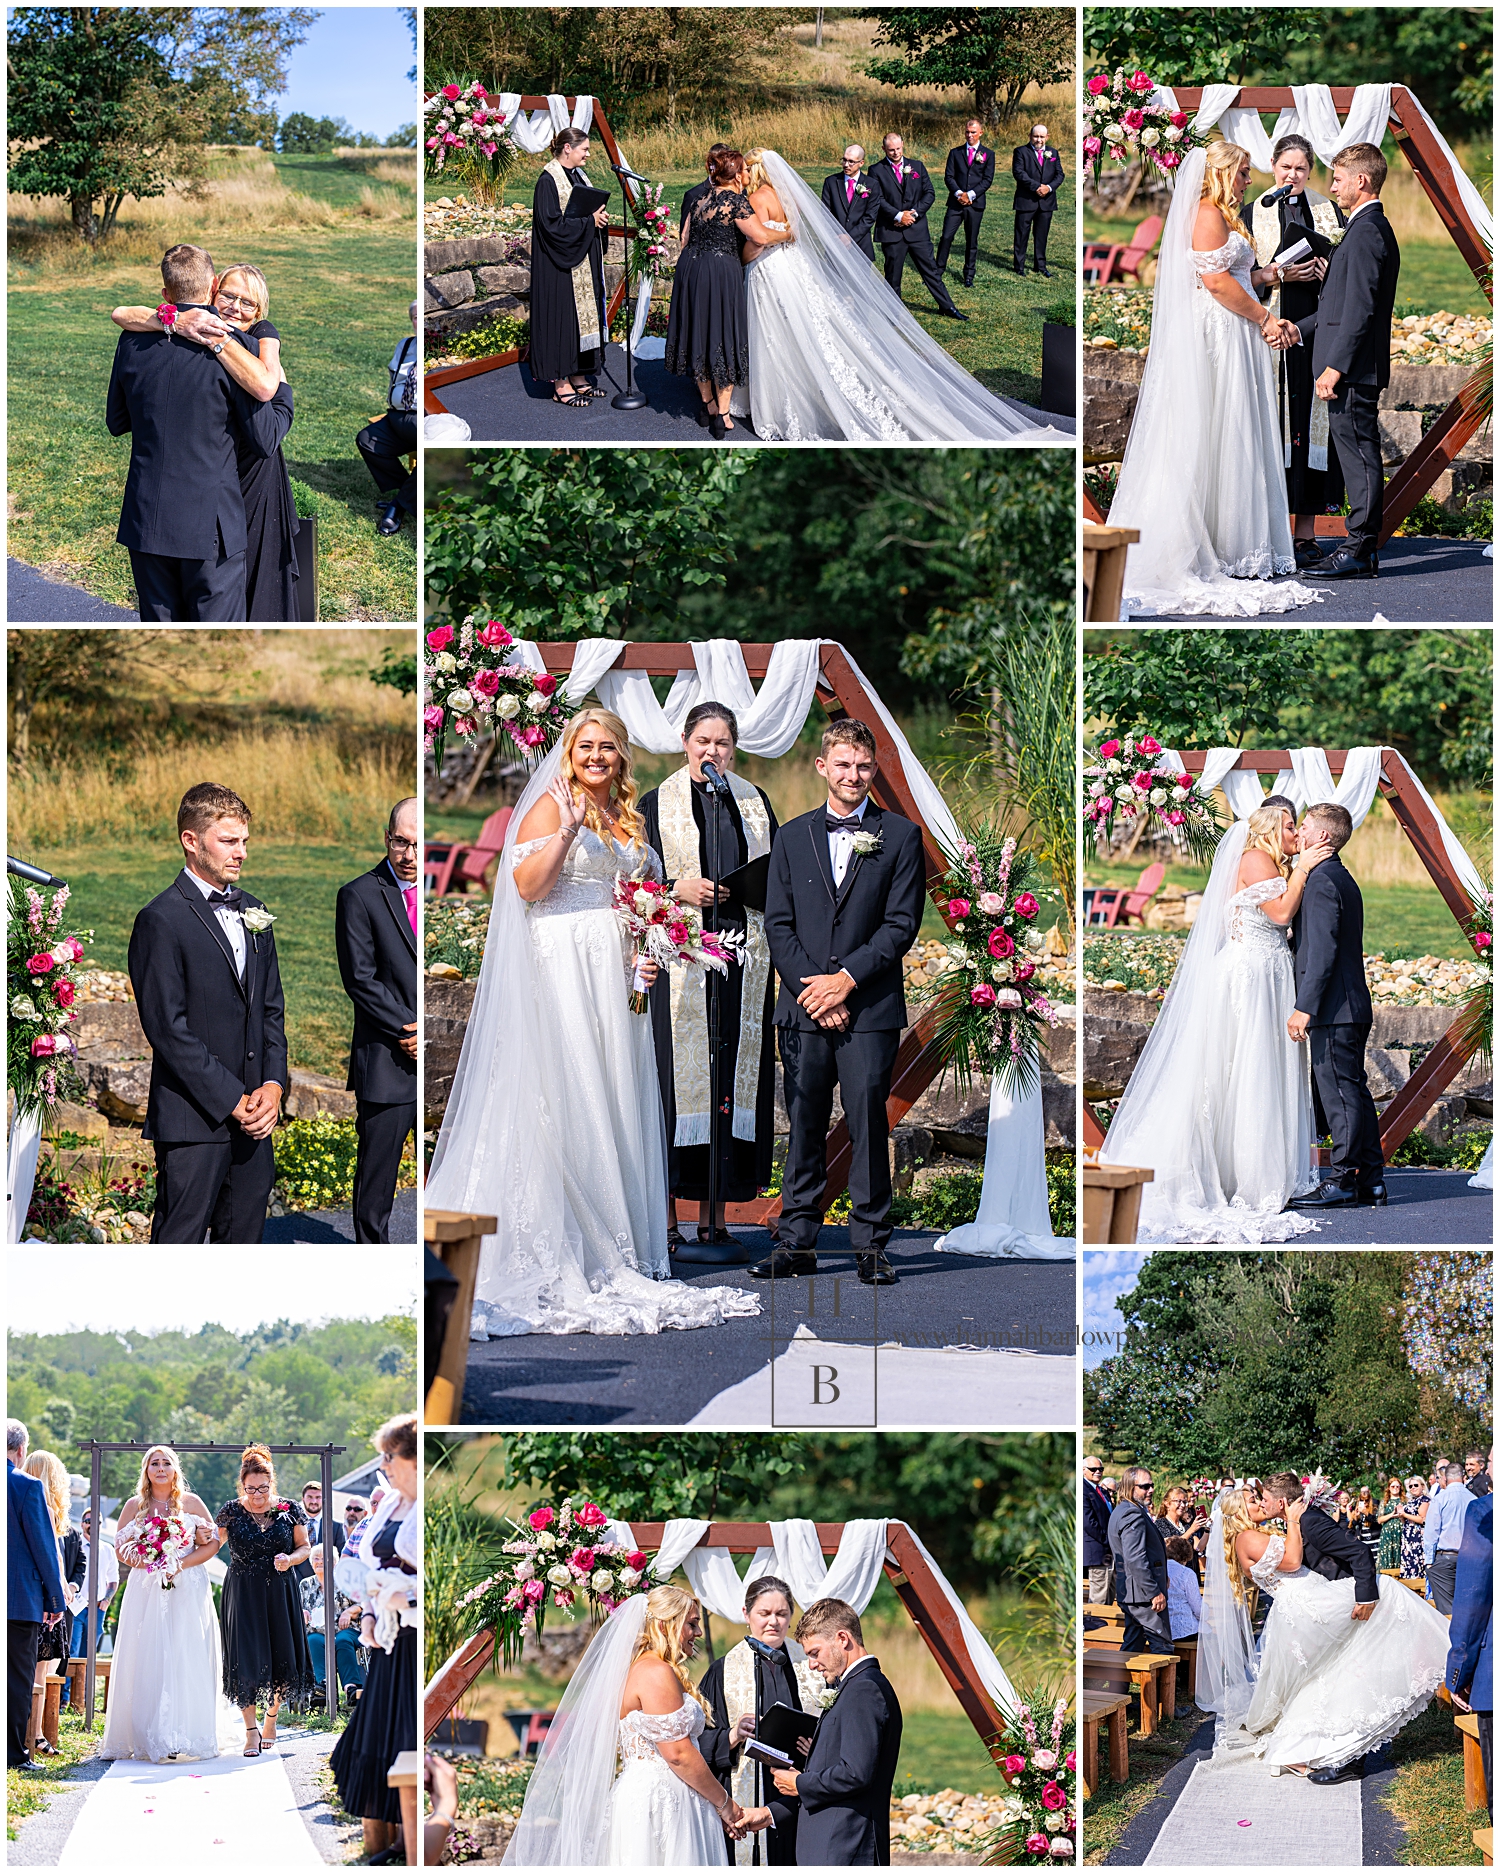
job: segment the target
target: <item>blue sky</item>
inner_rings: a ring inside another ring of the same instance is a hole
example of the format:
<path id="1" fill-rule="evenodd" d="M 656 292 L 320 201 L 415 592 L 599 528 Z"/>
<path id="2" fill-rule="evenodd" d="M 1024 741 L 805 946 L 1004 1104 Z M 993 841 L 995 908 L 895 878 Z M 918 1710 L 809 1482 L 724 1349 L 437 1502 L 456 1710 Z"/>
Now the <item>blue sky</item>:
<path id="1" fill-rule="evenodd" d="M 289 61 L 287 89 L 274 105 L 282 119 L 294 112 L 345 119 L 353 129 L 385 138 L 403 125 L 417 121 L 416 85 L 406 81 L 415 59 L 406 22 L 397 8 L 331 7 L 323 11 Z"/>
<path id="2" fill-rule="evenodd" d="M 1148 1251 L 1124 1250 L 1085 1251 L 1083 1262 L 1083 1352 L 1085 1368 L 1092 1369 L 1120 1348 L 1121 1340 L 1104 1337 L 1124 1334 L 1124 1322 L 1115 1305 L 1118 1296 L 1134 1287 L 1139 1270 L 1147 1258 Z"/>

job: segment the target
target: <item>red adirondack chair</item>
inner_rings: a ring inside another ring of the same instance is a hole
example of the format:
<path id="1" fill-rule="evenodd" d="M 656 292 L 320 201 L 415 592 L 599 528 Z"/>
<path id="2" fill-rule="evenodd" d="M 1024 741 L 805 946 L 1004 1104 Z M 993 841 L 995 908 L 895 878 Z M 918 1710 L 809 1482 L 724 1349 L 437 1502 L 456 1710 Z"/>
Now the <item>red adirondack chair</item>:
<path id="1" fill-rule="evenodd" d="M 1164 228 L 1164 219 L 1160 216 L 1151 216 L 1139 223 L 1129 243 L 1086 242 L 1083 251 L 1083 276 L 1086 284 L 1104 286 L 1117 279 L 1135 278 L 1141 265 L 1154 248 Z"/>
<path id="2" fill-rule="evenodd" d="M 1136 887 L 1105 887 L 1094 890 L 1088 913 L 1087 924 L 1114 928 L 1133 917 L 1138 920 L 1164 881 L 1165 866 L 1158 862 L 1147 867 L 1140 876 Z"/>
<path id="3" fill-rule="evenodd" d="M 472 845 L 461 843 L 429 843 L 424 850 L 424 888 L 431 895 L 440 896 L 452 891 L 466 892 L 476 884 L 482 889 L 485 871 L 502 850 L 512 809 L 504 808 L 488 816 L 484 822 L 477 840 Z"/>

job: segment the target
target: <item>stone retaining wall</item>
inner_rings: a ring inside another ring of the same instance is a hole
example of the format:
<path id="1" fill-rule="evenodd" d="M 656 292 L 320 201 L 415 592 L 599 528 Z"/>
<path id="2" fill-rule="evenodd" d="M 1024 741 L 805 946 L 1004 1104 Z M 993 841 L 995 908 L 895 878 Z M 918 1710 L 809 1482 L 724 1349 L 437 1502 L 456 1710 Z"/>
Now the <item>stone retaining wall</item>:
<path id="1" fill-rule="evenodd" d="M 529 316 L 531 281 L 529 234 L 506 234 L 426 243 L 424 251 L 424 332 L 433 337 L 449 337 L 471 331 L 502 315 Z M 608 243 L 605 268 L 606 301 L 612 297 L 623 275 L 623 243 L 617 237 Z"/>

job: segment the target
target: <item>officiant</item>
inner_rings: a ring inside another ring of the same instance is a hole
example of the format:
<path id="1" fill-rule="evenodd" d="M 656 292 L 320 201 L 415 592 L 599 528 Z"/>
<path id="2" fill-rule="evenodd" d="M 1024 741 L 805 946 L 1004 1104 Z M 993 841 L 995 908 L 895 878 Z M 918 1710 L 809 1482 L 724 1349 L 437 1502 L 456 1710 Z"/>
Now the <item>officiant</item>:
<path id="1" fill-rule="evenodd" d="M 764 875 L 720 887 L 716 905 L 712 880 L 715 856 L 721 880 L 769 854 L 779 826 L 766 794 L 733 771 L 739 729 L 732 710 L 716 702 L 703 702 L 688 712 L 682 732 L 686 764 L 640 800 L 648 842 L 662 860 L 667 884 L 679 902 L 699 910 L 706 925 L 744 933 L 744 961 L 716 978 L 679 968 L 662 971 L 650 993 L 650 1011 L 668 1143 L 668 1180 L 672 1209 L 669 1244 L 674 1250 L 685 1245 L 675 1216 L 678 1199 L 707 1204 L 709 1162 L 709 982 L 718 982 L 722 1042 L 717 1214 L 712 1234 L 700 1209 L 699 1242 L 727 1241 L 722 1204 L 751 1200 L 770 1181 L 775 1089 L 770 952 L 764 929 Z M 705 776 L 706 763 L 720 784 Z"/>
<path id="2" fill-rule="evenodd" d="M 1256 199 L 1250 222 L 1257 256 L 1251 283 L 1273 314 L 1296 322 L 1315 313 L 1327 268 L 1327 257 L 1346 223 L 1339 206 L 1308 187 L 1314 153 L 1308 140 L 1293 133 L 1277 140 L 1273 153 L 1274 190 Z M 1313 394 L 1312 346 L 1300 345 L 1278 353 L 1278 400 L 1283 439 L 1288 508 L 1293 518 L 1294 547 L 1298 571 L 1322 563 L 1322 552 L 1314 544 L 1316 516 L 1338 508 L 1344 500 L 1343 478 L 1329 432 L 1328 405 Z M 1277 257 L 1301 240 L 1307 240 L 1315 252 L 1297 264 L 1279 261 Z M 1290 191 L 1274 203 L 1267 196 L 1282 189 Z"/>
<path id="3" fill-rule="evenodd" d="M 822 1710 L 820 1687 L 800 1648 L 787 1640 L 793 1614 L 793 1591 L 780 1579 L 768 1575 L 752 1582 L 745 1589 L 745 1615 L 750 1634 L 709 1666 L 698 1688 L 713 1712 L 713 1726 L 702 1733 L 699 1746 L 705 1759 L 728 1793 L 745 1808 L 768 1805 L 773 1815 L 773 1827 L 732 1844 L 734 1863 L 740 1865 L 797 1865 L 796 1833 L 800 1802 L 778 1792 L 765 1765 L 755 1762 L 743 1745 L 777 1703 L 815 1715 Z"/>
<path id="4" fill-rule="evenodd" d="M 552 157 L 539 176 L 534 193 L 531 244 L 531 316 L 528 364 L 535 383 L 553 383 L 553 402 L 585 409 L 593 398 L 607 394 L 593 386 L 587 373 L 602 370 L 606 329 L 602 248 L 608 223 L 608 206 L 598 206 L 590 216 L 568 211 L 575 189 L 592 187 L 584 168 L 591 152 L 588 132 L 570 128 L 559 131 L 552 143 Z"/>

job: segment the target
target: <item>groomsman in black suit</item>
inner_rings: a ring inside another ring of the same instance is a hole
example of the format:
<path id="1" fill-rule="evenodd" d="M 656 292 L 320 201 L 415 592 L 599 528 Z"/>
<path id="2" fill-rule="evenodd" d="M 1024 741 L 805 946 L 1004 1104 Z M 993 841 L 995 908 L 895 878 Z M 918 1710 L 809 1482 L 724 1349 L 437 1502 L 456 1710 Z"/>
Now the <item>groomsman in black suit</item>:
<path id="1" fill-rule="evenodd" d="M 938 270 L 945 272 L 957 230 L 962 226 L 965 237 L 963 285 L 974 286 L 981 223 L 985 209 L 987 192 L 995 177 L 994 153 L 982 144 L 983 124 L 979 118 L 971 118 L 966 125 L 966 143 L 949 152 L 945 173 L 947 203 L 937 256 Z"/>
<path id="2" fill-rule="evenodd" d="M 1046 262 L 1047 243 L 1058 190 L 1065 177 L 1059 153 L 1048 144 L 1048 126 L 1039 124 L 1033 126 L 1029 143 L 1014 151 L 1012 170 L 1015 183 L 1014 214 L 1014 266 L 1016 274 L 1024 277 L 1027 246 L 1035 229 L 1035 271 L 1051 278 Z"/>
<path id="3" fill-rule="evenodd" d="M 184 794 L 177 816 L 185 867 L 169 887 L 137 914 L 128 949 L 128 969 L 143 1030 L 153 1052 L 144 1137 L 154 1143 L 157 1173 L 152 1242 L 258 1244 L 276 1171 L 271 1137 L 288 1077 L 283 1001 L 271 913 L 237 883 L 246 856 L 251 809 L 228 788 L 203 782 Z"/>
<path id="4" fill-rule="evenodd" d="M 355 1012 L 347 1086 L 357 1094 L 357 1156 L 353 1198 L 355 1241 L 387 1242 L 401 1155 L 417 1119 L 417 976 L 418 824 L 416 799 L 404 799 L 392 809 L 385 835 L 386 856 L 376 867 L 342 887 L 337 897 L 335 935 L 340 975 Z"/>
<path id="5" fill-rule="evenodd" d="M 884 159 L 868 173 L 877 193 L 875 236 L 884 253 L 884 276 L 899 298 L 903 273 L 908 253 L 943 315 L 962 320 L 969 317 L 955 306 L 945 286 L 932 249 L 926 214 L 935 202 L 935 191 L 924 165 L 904 156 L 904 141 L 894 132 L 883 138 Z"/>
<path id="6" fill-rule="evenodd" d="M 851 145 L 844 151 L 842 172 L 825 177 L 821 193 L 823 204 L 872 263 L 875 258 L 872 236 L 878 200 L 869 178 L 863 171 L 865 152 L 861 146 Z"/>

